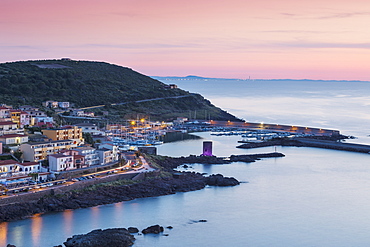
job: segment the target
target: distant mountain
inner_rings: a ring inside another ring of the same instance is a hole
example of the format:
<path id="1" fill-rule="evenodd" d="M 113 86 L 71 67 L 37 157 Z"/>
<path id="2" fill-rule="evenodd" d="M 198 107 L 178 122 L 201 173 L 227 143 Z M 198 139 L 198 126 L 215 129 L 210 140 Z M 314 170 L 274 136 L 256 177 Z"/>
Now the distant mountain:
<path id="1" fill-rule="evenodd" d="M 69 101 L 77 107 L 86 107 L 100 105 L 106 105 L 103 110 L 108 110 L 118 117 L 127 117 L 128 115 L 143 114 L 158 120 L 172 119 L 178 117 L 196 116 L 201 119 L 237 120 L 234 116 L 214 106 L 199 94 L 193 94 L 177 88 L 171 89 L 166 84 L 134 71 L 132 69 L 103 62 L 77 61 L 66 59 L 59 60 L 43 60 L 0 63 L 0 103 L 10 104 L 16 106 L 28 104 L 40 107 L 43 101 L 51 100 L 60 101 Z M 121 105 L 112 105 L 110 104 L 125 103 Z"/>
<path id="2" fill-rule="evenodd" d="M 219 78 L 205 77 L 190 75 L 188 76 L 183 77 L 173 76 L 151 76 L 151 78 L 158 80 L 164 81 L 167 80 L 224 80 L 245 81 L 250 81 L 248 80 L 257 81 L 277 81 L 277 82 L 281 81 L 285 81 L 302 82 L 302 81 L 307 82 L 311 81 L 330 82 L 362 82 L 359 80 L 323 80 L 303 79 L 247 79 L 227 78 Z M 367 81 L 361 81 L 364 82 L 369 82 Z"/>
<path id="3" fill-rule="evenodd" d="M 169 76 L 163 76 L 165 77 L 159 76 L 151 76 L 151 78 L 158 80 L 240 80 L 238 79 L 217 78 L 212 78 L 196 76 L 192 75 L 189 75 L 185 77 Z"/>

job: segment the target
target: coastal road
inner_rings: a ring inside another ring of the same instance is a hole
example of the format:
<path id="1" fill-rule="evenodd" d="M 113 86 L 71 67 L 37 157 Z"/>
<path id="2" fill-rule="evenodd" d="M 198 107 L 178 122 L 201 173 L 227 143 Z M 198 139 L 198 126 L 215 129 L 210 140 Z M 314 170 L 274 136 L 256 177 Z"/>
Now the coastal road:
<path id="1" fill-rule="evenodd" d="M 60 179 L 62 180 L 57 180 L 40 184 L 24 186 L 11 189 L 9 189 L 7 196 L 13 196 L 18 195 L 18 193 L 26 194 L 27 193 L 34 193 L 38 191 L 52 189 L 56 187 L 64 186 L 68 186 L 71 184 L 81 182 L 79 181 L 67 181 L 64 179 Z M 129 170 L 122 170 L 122 167 L 109 169 L 107 170 L 86 174 L 79 176 L 81 177 L 85 177 L 93 175 L 97 177 L 91 179 L 100 179 L 101 176 L 115 176 L 123 173 L 128 174 L 139 174 L 139 173 L 155 171 L 156 169 L 150 166 L 144 157 L 140 156 L 141 163 L 142 165 L 138 167 L 133 168 Z M 24 189 L 30 189 L 26 192 L 21 190 Z M 46 184 L 53 184 L 52 186 Z M 37 187 L 35 190 L 35 185 Z"/>
<path id="2" fill-rule="evenodd" d="M 133 103 L 140 103 L 144 102 L 155 101 L 167 99 L 175 99 L 189 97 L 193 95 L 191 94 L 187 95 L 173 96 L 168 97 L 164 97 L 148 99 L 133 101 L 128 102 L 114 103 L 110 104 L 111 106 L 122 105 Z M 81 108 L 79 109 L 84 110 L 90 109 L 101 108 L 105 106 L 106 105 L 96 105 L 98 106 L 93 106 Z"/>

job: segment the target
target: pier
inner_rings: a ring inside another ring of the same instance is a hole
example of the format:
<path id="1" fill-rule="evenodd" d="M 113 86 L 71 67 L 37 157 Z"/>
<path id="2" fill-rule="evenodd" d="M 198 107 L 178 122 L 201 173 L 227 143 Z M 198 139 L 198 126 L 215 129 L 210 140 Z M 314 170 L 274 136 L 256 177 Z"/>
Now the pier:
<path id="1" fill-rule="evenodd" d="M 210 120 L 207 125 L 217 127 L 235 127 L 251 129 L 256 130 L 264 130 L 282 132 L 288 132 L 296 134 L 310 134 L 318 136 L 340 136 L 340 131 L 338 130 L 327 129 L 317 128 L 298 126 L 287 125 L 275 124 L 260 123 L 242 122 L 222 121 L 218 121 Z"/>
<path id="2" fill-rule="evenodd" d="M 320 139 L 307 138 L 303 138 L 299 137 L 300 138 L 284 139 L 276 140 L 257 143 L 245 143 L 241 145 L 237 146 L 237 148 L 251 149 L 256 148 L 272 146 L 286 146 L 307 147 L 322 148 L 335 150 L 355 152 L 364 153 L 370 153 L 370 145 L 350 143 Z"/>

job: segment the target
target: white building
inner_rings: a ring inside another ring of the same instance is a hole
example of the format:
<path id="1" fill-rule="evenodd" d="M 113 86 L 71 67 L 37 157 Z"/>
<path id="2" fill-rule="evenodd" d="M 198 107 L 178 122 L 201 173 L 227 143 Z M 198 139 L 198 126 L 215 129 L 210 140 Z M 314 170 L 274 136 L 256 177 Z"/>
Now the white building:
<path id="1" fill-rule="evenodd" d="M 101 149 L 97 149 L 96 152 L 98 153 L 99 159 L 99 163 L 102 165 L 110 163 L 114 161 L 115 161 L 114 158 L 113 151 L 109 149 L 103 148 Z"/>
<path id="2" fill-rule="evenodd" d="M 0 107 L 0 121 L 11 121 L 10 113 L 9 108 L 4 107 Z"/>
<path id="3" fill-rule="evenodd" d="M 22 128 L 18 128 L 18 124 L 11 121 L 3 121 L 5 122 L 0 122 L 0 135 L 11 134 L 24 134 L 24 129 Z"/>
<path id="4" fill-rule="evenodd" d="M 98 148 L 101 149 L 108 149 L 112 151 L 112 161 L 117 161 L 119 159 L 119 155 L 118 146 L 108 142 L 104 142 L 100 144 L 98 144 Z"/>
<path id="5" fill-rule="evenodd" d="M 0 163 L 0 177 L 7 177 L 14 176 L 27 175 L 30 173 L 36 173 L 40 172 L 41 166 L 39 163 L 35 162 L 27 162 L 21 163 L 17 161 L 13 160 L 1 160 Z"/>
<path id="6" fill-rule="evenodd" d="M 97 153 L 95 148 L 89 147 L 79 147 L 72 150 L 78 151 L 78 154 L 83 155 L 85 158 L 84 162 L 86 166 L 89 166 L 100 165 L 98 153 Z"/>
<path id="7" fill-rule="evenodd" d="M 23 159 L 27 161 L 32 161 L 37 162 L 42 160 L 46 160 L 48 155 L 55 154 L 56 154 L 63 150 L 68 149 L 66 150 L 72 149 L 78 147 L 76 146 L 78 145 L 71 140 L 61 140 L 57 141 L 43 142 L 33 143 L 29 143 L 21 144 L 20 149 L 23 153 Z"/>
<path id="8" fill-rule="evenodd" d="M 27 135 L 13 134 L 6 134 L 8 135 L 4 135 L 0 136 L 0 142 L 7 145 L 10 144 L 20 144 L 28 142 L 28 137 Z"/>
<path id="9" fill-rule="evenodd" d="M 81 124 L 77 124 L 73 125 L 78 127 L 81 128 L 83 133 L 89 133 L 93 135 L 99 135 L 105 133 L 102 131 L 100 131 L 96 125 L 91 123 L 79 123 Z"/>
<path id="10" fill-rule="evenodd" d="M 75 165 L 74 164 L 73 155 L 68 155 L 64 153 L 60 154 L 53 154 L 48 156 L 49 165 L 50 171 L 57 172 L 71 170 L 76 169 Z"/>

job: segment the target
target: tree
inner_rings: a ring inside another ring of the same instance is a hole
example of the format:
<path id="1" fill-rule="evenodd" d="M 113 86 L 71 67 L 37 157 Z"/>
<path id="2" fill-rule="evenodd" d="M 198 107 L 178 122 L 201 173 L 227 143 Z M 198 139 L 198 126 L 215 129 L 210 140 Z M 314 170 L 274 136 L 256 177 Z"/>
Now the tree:
<path id="1" fill-rule="evenodd" d="M 24 152 L 18 151 L 16 151 L 12 154 L 19 160 L 20 160 L 23 153 Z"/>
<path id="2" fill-rule="evenodd" d="M 83 137 L 86 143 L 93 145 L 94 143 L 94 141 L 92 137 L 91 133 L 83 133 Z"/>

